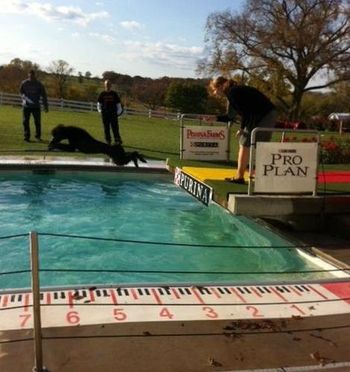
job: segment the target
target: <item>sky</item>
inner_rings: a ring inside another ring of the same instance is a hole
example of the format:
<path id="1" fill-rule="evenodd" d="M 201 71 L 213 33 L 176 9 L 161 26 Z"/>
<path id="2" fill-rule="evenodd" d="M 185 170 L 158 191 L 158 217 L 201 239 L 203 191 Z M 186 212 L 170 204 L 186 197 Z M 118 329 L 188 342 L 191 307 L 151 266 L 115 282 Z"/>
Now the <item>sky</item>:
<path id="1" fill-rule="evenodd" d="M 74 74 L 89 72 L 94 76 L 101 77 L 104 71 L 112 71 L 133 76 L 138 75 L 143 77 L 158 78 L 165 76 L 172 77 L 198 77 L 195 72 L 198 61 L 203 56 L 205 43 L 205 26 L 207 18 L 213 12 L 229 10 L 240 12 L 245 0 L 46 0 L 42 1 L 22 0 L 0 0 L 0 32 L 1 36 L 0 51 L 0 64 L 8 64 L 14 57 L 38 63 L 41 69 L 47 69 L 52 61 L 65 60 L 74 70 Z"/>

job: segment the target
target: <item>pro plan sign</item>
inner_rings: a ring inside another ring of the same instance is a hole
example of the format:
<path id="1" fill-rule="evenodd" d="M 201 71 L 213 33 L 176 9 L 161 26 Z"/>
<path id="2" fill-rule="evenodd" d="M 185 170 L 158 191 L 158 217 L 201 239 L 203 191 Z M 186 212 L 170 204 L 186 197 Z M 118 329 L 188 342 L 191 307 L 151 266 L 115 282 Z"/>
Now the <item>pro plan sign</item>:
<path id="1" fill-rule="evenodd" d="M 201 160 L 228 160 L 228 147 L 229 141 L 228 128 L 225 126 L 185 126 L 182 127 L 182 159 Z"/>
<path id="2" fill-rule="evenodd" d="M 197 180 L 189 175 L 185 173 L 180 169 L 176 167 L 175 172 L 174 183 L 178 186 L 182 188 L 201 202 L 207 206 L 210 202 L 212 198 L 212 189 L 203 183 Z"/>
<path id="3" fill-rule="evenodd" d="M 255 177 L 254 192 L 269 193 L 291 193 L 314 192 L 317 180 L 317 163 L 318 143 L 279 143 L 257 142 L 256 147 Z"/>

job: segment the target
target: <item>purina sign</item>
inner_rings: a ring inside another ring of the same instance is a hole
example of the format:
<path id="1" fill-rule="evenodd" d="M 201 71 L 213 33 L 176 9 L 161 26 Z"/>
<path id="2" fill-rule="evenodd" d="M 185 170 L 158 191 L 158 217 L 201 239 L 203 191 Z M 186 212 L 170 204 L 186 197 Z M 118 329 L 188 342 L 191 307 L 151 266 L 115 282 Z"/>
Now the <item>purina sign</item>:
<path id="1" fill-rule="evenodd" d="M 185 190 L 194 197 L 207 206 L 208 206 L 212 198 L 212 188 L 197 180 L 191 176 L 187 174 L 180 169 L 176 167 L 175 172 L 174 183 L 178 186 Z"/>
<path id="2" fill-rule="evenodd" d="M 318 143 L 279 143 L 257 142 L 256 146 L 255 163 L 255 175 L 254 192 L 267 193 L 299 193 L 314 192 L 316 187 L 317 177 Z"/>
<path id="3" fill-rule="evenodd" d="M 191 125 L 187 126 L 186 125 L 182 127 L 182 146 L 181 150 L 182 154 L 182 159 L 201 160 L 228 160 L 229 140 L 229 134 L 227 126 L 195 126 Z"/>

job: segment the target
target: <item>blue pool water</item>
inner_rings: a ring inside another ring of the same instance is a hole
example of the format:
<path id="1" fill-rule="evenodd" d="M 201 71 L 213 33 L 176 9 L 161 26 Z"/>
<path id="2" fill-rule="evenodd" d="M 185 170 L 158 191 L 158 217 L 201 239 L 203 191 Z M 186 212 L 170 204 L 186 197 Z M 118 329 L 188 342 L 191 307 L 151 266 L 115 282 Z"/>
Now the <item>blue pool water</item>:
<path id="1" fill-rule="evenodd" d="M 170 175 L 147 175 L 143 174 L 66 172 L 42 175 L 29 172 L 0 172 L 0 288 L 21 288 L 30 286 L 29 273 L 11 274 L 6 273 L 30 269 L 28 236 L 13 236 L 34 231 L 39 232 L 41 286 L 54 286 L 84 284 L 161 283 L 214 283 L 260 281 L 290 279 L 320 278 L 320 274 L 274 274 L 270 272 L 303 271 L 319 269 L 300 257 L 293 248 L 284 248 L 292 245 L 279 236 L 248 218 L 233 216 L 214 204 L 206 207 L 173 184 Z M 96 272 L 48 272 L 48 270 L 94 270 Z M 110 240 L 85 239 L 79 237 L 91 237 Z M 103 270 L 114 271 L 137 271 L 133 272 L 103 272 Z M 181 273 L 163 273 L 170 271 Z"/>

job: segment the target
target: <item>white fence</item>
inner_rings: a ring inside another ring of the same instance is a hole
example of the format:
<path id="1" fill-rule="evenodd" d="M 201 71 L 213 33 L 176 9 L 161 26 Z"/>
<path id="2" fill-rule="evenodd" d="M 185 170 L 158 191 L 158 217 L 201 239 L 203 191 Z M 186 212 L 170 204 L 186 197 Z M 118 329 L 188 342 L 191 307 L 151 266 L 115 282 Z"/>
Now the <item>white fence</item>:
<path id="1" fill-rule="evenodd" d="M 52 98 L 48 98 L 49 105 L 50 109 L 66 111 L 85 112 L 96 112 L 97 110 L 96 102 L 89 102 L 61 99 Z M 174 113 L 174 112 L 151 110 L 137 110 L 124 107 L 124 111 L 123 115 L 133 115 L 146 116 L 150 118 L 160 118 L 172 120 L 181 120 L 181 112 Z M 19 94 L 13 94 L 2 92 L 0 92 L 0 106 L 3 105 L 21 106 L 22 102 L 21 98 Z"/>

